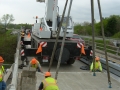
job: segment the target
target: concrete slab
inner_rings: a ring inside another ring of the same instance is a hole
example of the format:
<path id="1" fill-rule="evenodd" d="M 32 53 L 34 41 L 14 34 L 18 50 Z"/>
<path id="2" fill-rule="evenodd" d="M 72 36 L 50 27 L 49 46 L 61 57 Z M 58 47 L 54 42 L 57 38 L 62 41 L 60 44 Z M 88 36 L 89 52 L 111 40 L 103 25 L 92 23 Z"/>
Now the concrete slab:
<path id="1" fill-rule="evenodd" d="M 88 72 L 59 72 L 57 82 L 60 89 L 61 90 L 120 90 L 120 83 L 115 80 L 111 78 L 112 86 L 112 88 L 108 88 L 109 85 L 108 84 L 107 75 L 106 74 L 97 72 L 95 77 L 94 75 L 93 77 L 93 73 L 91 72 L 92 73 Z M 37 79 L 36 90 L 38 90 L 38 88 L 40 84 L 40 82 L 44 79 L 44 75 L 40 73 L 37 72 Z M 55 72 L 50 72 L 52 73 L 52 77 L 55 77 Z"/>
<path id="2" fill-rule="evenodd" d="M 21 74 L 21 78 L 19 88 L 21 90 L 35 90 L 36 88 L 36 72 L 33 68 L 33 70 L 27 70 L 27 68 L 23 68 L 23 70 Z"/>
<path id="3" fill-rule="evenodd" d="M 59 70 L 59 72 L 85 72 L 89 70 L 81 70 L 80 67 L 82 66 L 86 66 L 84 63 L 77 60 L 76 60 L 74 64 L 70 65 L 66 64 L 61 64 Z M 49 65 L 50 64 L 43 64 L 41 65 L 44 72 L 48 71 Z M 51 68 L 51 72 L 55 72 L 57 67 L 57 63 L 53 63 Z"/>

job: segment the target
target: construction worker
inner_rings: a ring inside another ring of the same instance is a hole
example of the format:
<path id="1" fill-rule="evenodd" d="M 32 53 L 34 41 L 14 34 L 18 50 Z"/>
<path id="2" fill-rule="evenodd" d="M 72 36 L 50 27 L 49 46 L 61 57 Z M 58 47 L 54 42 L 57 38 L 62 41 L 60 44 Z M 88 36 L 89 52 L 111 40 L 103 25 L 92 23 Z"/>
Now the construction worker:
<path id="1" fill-rule="evenodd" d="M 29 66 L 30 67 L 36 68 L 36 71 L 43 73 L 41 66 L 39 62 L 39 61 L 34 58 L 30 61 Z"/>
<path id="2" fill-rule="evenodd" d="M 45 78 L 41 83 L 38 90 L 59 90 L 58 86 L 55 79 L 51 77 L 51 73 L 49 72 L 45 72 L 44 77 L 45 75 Z"/>
<path id="3" fill-rule="evenodd" d="M 21 32 L 21 41 L 24 41 L 24 38 L 25 34 L 23 30 Z"/>
<path id="4" fill-rule="evenodd" d="M 6 84 L 3 80 L 4 74 L 4 70 L 3 63 L 4 61 L 2 57 L 0 55 L 0 90 L 5 90 L 6 88 Z"/>
<path id="5" fill-rule="evenodd" d="M 102 72 L 102 66 L 100 62 L 100 59 L 97 55 L 95 58 L 95 71 L 99 71 Z M 93 71 L 93 61 L 90 67 L 90 71 Z"/>
<path id="6" fill-rule="evenodd" d="M 18 67 L 19 69 L 23 69 L 24 66 L 25 68 L 27 64 L 28 66 L 29 62 L 30 61 L 28 61 L 26 56 L 25 53 L 25 48 L 26 50 L 25 45 L 21 45 L 21 54 L 20 52 L 21 57 L 21 61 L 22 61 L 20 65 Z M 24 62 L 26 62 L 26 65 L 24 65 Z"/>

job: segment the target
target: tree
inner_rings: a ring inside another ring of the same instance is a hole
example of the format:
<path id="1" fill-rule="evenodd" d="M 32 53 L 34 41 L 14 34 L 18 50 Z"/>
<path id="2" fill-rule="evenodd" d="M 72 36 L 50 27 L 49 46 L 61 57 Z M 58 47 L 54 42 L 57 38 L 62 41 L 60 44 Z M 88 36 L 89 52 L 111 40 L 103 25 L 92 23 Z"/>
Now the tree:
<path id="1" fill-rule="evenodd" d="M 112 16 L 101 18 L 103 19 L 104 31 L 105 36 L 108 37 L 115 36 L 116 35 L 117 37 L 119 32 L 120 34 L 120 15 L 110 15 Z M 84 22 L 80 25 L 76 25 L 74 29 L 74 33 L 86 35 L 92 35 L 92 29 L 91 28 L 92 24 L 88 22 Z M 97 36 L 101 36 L 102 35 L 101 24 L 100 22 L 96 22 L 94 18 L 95 26 L 95 35 Z"/>
<path id="2" fill-rule="evenodd" d="M 83 29 L 81 25 L 79 24 L 80 25 L 76 25 L 74 28 L 74 33 L 76 34 L 80 34 L 82 29 Z"/>
<path id="3" fill-rule="evenodd" d="M 107 33 L 106 32 L 107 36 L 112 36 L 116 33 L 117 33 L 116 27 L 117 23 L 117 20 L 115 16 L 110 16 L 110 18 L 108 20 L 107 27 L 106 28 L 108 32 Z"/>
<path id="4" fill-rule="evenodd" d="M 99 22 L 95 24 L 95 31 L 96 35 L 101 36 L 102 34 L 101 26 L 101 22 Z M 107 28 L 108 19 L 110 18 L 101 18 L 103 19 L 104 31 L 106 37 L 107 33 L 109 33 L 109 31 L 107 31 L 106 26 Z"/>
<path id="5" fill-rule="evenodd" d="M 82 31 L 84 35 L 91 35 L 92 34 L 91 25 L 89 22 L 85 21 L 84 23 L 83 21 L 83 30 Z"/>
<path id="6" fill-rule="evenodd" d="M 6 14 L 2 16 L 1 21 L 4 26 L 5 32 L 7 27 L 7 26 L 15 20 L 12 14 L 10 15 L 11 14 Z"/>
<path id="7" fill-rule="evenodd" d="M 86 21 L 85 20 L 82 24 L 83 26 L 87 26 L 91 24 L 90 23 Z"/>
<path id="8" fill-rule="evenodd" d="M 1 31 L 3 26 L 1 22 L 1 19 L 0 21 L 0 31 Z"/>
<path id="9" fill-rule="evenodd" d="M 0 26 L 1 24 L 1 19 L 0 21 Z"/>
<path id="10" fill-rule="evenodd" d="M 117 22 L 116 29 L 117 30 L 116 33 L 120 32 L 120 15 L 116 15 Z"/>

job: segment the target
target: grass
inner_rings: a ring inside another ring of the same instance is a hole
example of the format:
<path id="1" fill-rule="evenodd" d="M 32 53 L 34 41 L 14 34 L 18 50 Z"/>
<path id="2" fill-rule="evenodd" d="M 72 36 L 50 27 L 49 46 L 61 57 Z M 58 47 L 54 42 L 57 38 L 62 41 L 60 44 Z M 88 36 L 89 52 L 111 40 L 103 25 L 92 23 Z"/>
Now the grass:
<path id="1" fill-rule="evenodd" d="M 107 49 L 107 52 L 112 53 L 112 54 L 116 54 L 116 52 L 115 51 L 117 51 L 115 47 L 112 47 L 107 45 L 111 45 L 111 42 L 109 40 L 106 40 L 106 49 Z M 96 43 L 97 43 L 97 47 L 96 48 L 100 50 L 104 50 L 104 43 L 103 40 L 95 40 Z M 92 39 L 89 39 L 89 41 L 92 41 Z M 84 39 L 84 40 L 88 40 L 88 39 Z M 115 50 L 115 51 L 112 51 L 112 50 Z M 117 54 L 120 55 L 120 53 Z M 91 43 L 92 44 L 92 42 Z M 110 50 L 111 49 L 111 50 Z"/>
<path id="2" fill-rule="evenodd" d="M 120 39 L 120 32 L 119 32 L 115 34 L 114 33 L 113 38 L 117 38 Z"/>
<path id="3" fill-rule="evenodd" d="M 14 55 L 16 51 L 17 41 L 17 35 L 13 35 L 9 34 L 13 31 L 11 30 L 9 30 L 5 32 L 3 33 L 4 32 L 0 32 L 0 56 L 2 56 L 4 58 L 5 62 L 3 63 L 8 64 L 12 64 L 14 61 Z"/>

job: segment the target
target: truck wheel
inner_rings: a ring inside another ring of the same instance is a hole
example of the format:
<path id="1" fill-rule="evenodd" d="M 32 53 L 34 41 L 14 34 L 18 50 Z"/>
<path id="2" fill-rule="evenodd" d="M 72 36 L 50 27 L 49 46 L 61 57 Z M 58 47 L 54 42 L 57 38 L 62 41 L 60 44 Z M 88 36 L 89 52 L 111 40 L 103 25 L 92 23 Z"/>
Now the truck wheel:
<path id="1" fill-rule="evenodd" d="M 74 58 L 70 58 L 67 62 L 67 64 L 72 64 L 76 61 L 75 60 Z"/>
<path id="2" fill-rule="evenodd" d="M 64 62 L 68 61 L 69 57 L 70 57 L 70 53 L 68 49 L 64 48 L 63 47 L 63 51 L 61 59 L 61 63 L 66 63 Z M 58 48 L 55 53 L 55 58 L 58 62 L 60 52 L 60 48 Z"/>

